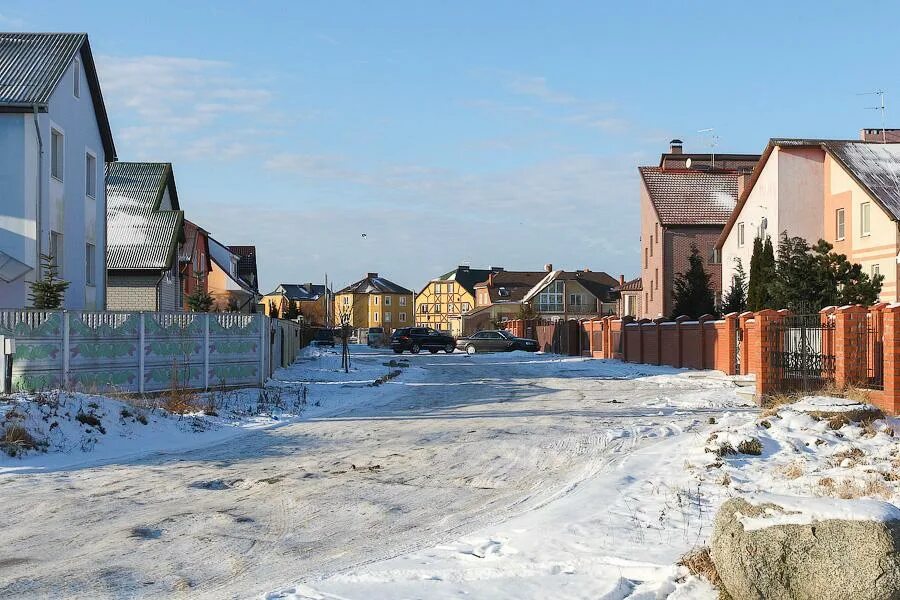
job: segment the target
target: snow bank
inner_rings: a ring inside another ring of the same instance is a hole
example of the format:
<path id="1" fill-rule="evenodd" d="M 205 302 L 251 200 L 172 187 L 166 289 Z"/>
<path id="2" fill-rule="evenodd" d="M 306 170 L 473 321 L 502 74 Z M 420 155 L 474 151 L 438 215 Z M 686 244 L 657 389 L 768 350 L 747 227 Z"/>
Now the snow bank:
<path id="1" fill-rule="evenodd" d="M 747 497 L 748 501 L 755 505 L 770 503 L 782 507 L 784 511 L 767 508 L 764 515 L 756 517 L 742 516 L 738 518 L 745 530 L 752 531 L 778 525 L 806 525 L 826 520 L 852 520 L 886 522 L 900 519 L 900 508 L 889 503 L 868 499 L 850 499 L 816 498 L 757 493 Z"/>

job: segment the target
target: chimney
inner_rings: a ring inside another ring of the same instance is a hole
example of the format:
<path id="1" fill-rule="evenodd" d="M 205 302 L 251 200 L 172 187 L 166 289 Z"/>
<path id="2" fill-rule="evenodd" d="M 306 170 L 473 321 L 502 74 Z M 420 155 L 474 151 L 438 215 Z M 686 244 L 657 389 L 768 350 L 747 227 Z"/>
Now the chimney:
<path id="1" fill-rule="evenodd" d="M 865 128 L 860 131 L 860 140 L 865 142 L 892 143 L 896 143 L 900 142 L 900 129 L 892 128 Z"/>
<path id="2" fill-rule="evenodd" d="M 676 138 L 670 141 L 670 154 L 682 154 L 683 150 L 683 144 L 682 140 Z"/>
<path id="3" fill-rule="evenodd" d="M 583 272 L 590 273 L 591 271 L 592 270 L 588 267 L 585 267 L 583 270 Z"/>
<path id="4" fill-rule="evenodd" d="M 742 173 L 738 175 L 738 198 L 740 198 L 746 188 L 749 184 L 752 177 L 752 173 Z"/>
<path id="5" fill-rule="evenodd" d="M 494 287 L 494 283 L 495 273 L 491 272 L 488 277 L 488 280 L 487 284 L 488 288 L 492 288 Z"/>
<path id="6" fill-rule="evenodd" d="M 378 273 L 376 272 L 370 272 L 368 273 L 367 274 L 367 278 L 373 278 L 371 279 L 378 278 Z"/>
<path id="7" fill-rule="evenodd" d="M 623 287 L 625 283 L 625 279 L 624 274 L 620 274 L 619 281 L 620 288 L 622 285 Z"/>
<path id="8" fill-rule="evenodd" d="M 313 283 L 309 282 L 306 286 L 309 293 L 312 294 L 313 292 Z"/>
<path id="9" fill-rule="evenodd" d="M 544 268 L 545 272 L 547 272 L 549 273 L 553 271 L 553 267 L 552 263 L 547 263 Z"/>
<path id="10" fill-rule="evenodd" d="M 470 265 L 458 265 L 457 270 L 458 271 L 468 271 L 470 267 L 468 266 Z"/>

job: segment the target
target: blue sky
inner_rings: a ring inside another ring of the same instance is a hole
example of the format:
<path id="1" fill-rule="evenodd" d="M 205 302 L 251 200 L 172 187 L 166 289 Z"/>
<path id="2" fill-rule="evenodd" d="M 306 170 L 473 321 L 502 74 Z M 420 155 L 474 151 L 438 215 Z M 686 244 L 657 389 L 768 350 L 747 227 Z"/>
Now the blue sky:
<path id="1" fill-rule="evenodd" d="M 0 6 L 0 30 L 87 31 L 96 57 L 120 159 L 172 161 L 183 210 L 225 244 L 257 244 L 262 289 L 283 282 L 320 282 L 325 274 L 342 286 L 372 270 L 414 289 L 458 264 L 532 270 L 549 262 L 560 268 L 588 268 L 629 276 L 637 274 L 639 249 L 637 165 L 654 164 L 672 136 L 684 139 L 687 152 L 708 149 L 709 135 L 697 131 L 714 127 L 720 152 L 758 153 L 773 136 L 857 137 L 860 127 L 881 125 L 873 97 L 856 94 L 883 87 L 891 109 L 899 50 L 888 27 L 900 19 L 900 5 L 884 2 L 628 3 L 572 2 L 264 2 L 95 2 L 49 2 L 6 0 Z"/>

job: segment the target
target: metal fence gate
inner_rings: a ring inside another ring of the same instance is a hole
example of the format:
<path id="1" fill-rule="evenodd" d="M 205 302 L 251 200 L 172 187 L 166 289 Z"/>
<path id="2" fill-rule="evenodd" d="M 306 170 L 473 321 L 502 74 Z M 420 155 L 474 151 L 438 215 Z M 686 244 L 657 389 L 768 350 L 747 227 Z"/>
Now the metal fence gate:
<path id="1" fill-rule="evenodd" d="M 834 336 L 834 321 L 818 314 L 788 316 L 772 324 L 769 329 L 770 365 L 776 389 L 786 391 L 812 391 L 820 389 L 833 382 L 835 373 Z"/>

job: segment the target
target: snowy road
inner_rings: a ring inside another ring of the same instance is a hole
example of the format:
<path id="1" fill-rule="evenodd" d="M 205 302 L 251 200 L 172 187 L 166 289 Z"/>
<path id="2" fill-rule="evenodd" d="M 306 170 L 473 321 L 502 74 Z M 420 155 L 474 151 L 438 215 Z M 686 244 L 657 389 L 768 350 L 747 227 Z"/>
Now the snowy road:
<path id="1" fill-rule="evenodd" d="M 443 581 L 405 565 L 430 548 L 463 554 L 476 561 L 504 552 L 502 542 L 490 539 L 461 547 L 458 541 L 519 519 L 519 529 L 542 523 L 549 528 L 536 534 L 552 547 L 555 537 L 577 535 L 576 530 L 553 531 L 553 510 L 598 512 L 597 501 L 615 503 L 616 482 L 610 468 L 637 451 L 662 441 L 671 452 L 679 438 L 706 427 L 707 419 L 740 405 L 731 383 L 721 378 L 678 373 L 670 369 L 519 354 L 509 355 L 419 355 L 409 361 L 424 370 L 376 388 L 358 387 L 360 398 L 372 393 L 373 403 L 360 402 L 328 415 L 244 435 L 222 444 L 177 454 L 161 455 L 47 473 L 0 477 L 1 528 L 0 597 L 146 597 L 247 598 L 282 589 L 284 597 L 354 598 L 378 596 L 378 584 L 385 583 L 384 597 L 430 597 L 438 595 L 401 579 Z M 535 570 L 506 574 L 535 579 L 519 597 L 543 597 L 537 591 L 566 569 Z M 448 594 L 477 580 L 492 579 L 490 571 L 455 570 L 458 586 L 442 590 Z M 379 365 L 393 354 L 358 355 L 357 363 Z M 304 379 L 303 363 L 282 373 L 282 380 Z M 311 396 L 327 398 L 326 386 L 311 385 Z M 648 555 L 619 557 L 640 562 Z M 479 598 L 476 584 L 467 592 Z"/>

